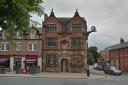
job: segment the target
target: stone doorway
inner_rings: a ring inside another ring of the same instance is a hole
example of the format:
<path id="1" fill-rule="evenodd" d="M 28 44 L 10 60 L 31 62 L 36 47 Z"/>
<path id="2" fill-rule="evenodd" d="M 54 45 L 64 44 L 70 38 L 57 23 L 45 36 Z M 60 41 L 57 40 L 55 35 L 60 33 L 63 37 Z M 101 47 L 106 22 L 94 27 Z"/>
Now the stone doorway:
<path id="1" fill-rule="evenodd" d="M 68 60 L 66 59 L 62 59 L 61 62 L 61 72 L 68 72 Z"/>

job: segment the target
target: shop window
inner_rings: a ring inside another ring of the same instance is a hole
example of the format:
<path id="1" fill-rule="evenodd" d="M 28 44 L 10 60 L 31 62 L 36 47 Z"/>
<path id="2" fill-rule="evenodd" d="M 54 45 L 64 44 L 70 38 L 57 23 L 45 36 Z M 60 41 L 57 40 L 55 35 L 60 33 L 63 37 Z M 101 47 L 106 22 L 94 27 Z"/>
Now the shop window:
<path id="1" fill-rule="evenodd" d="M 31 42 L 29 43 L 28 44 L 28 51 L 36 51 L 37 49 L 37 43 L 33 42 L 35 43 Z"/>
<path id="2" fill-rule="evenodd" d="M 81 26 L 80 24 L 72 24 L 72 32 L 80 32 Z"/>
<path id="3" fill-rule="evenodd" d="M 49 66 L 56 66 L 57 64 L 57 54 L 46 54 L 46 59 L 48 67 Z"/>
<path id="4" fill-rule="evenodd" d="M 0 51 L 8 51 L 9 49 L 9 43 L 7 42 L 3 42 L 1 43 L 0 44 Z"/>
<path id="5" fill-rule="evenodd" d="M 56 24 L 50 24 L 46 25 L 48 26 L 48 32 L 56 32 L 57 26 Z"/>

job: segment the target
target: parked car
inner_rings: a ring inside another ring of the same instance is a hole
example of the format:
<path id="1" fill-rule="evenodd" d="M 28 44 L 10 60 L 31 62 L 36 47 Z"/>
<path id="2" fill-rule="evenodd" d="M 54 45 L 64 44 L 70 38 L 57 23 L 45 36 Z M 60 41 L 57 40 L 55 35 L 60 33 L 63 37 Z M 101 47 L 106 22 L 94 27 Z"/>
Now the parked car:
<path id="1" fill-rule="evenodd" d="M 122 71 L 117 68 L 113 66 L 107 66 L 104 68 L 104 72 L 105 74 L 116 75 L 121 75 L 122 73 Z"/>
<path id="2" fill-rule="evenodd" d="M 97 63 L 96 62 L 93 66 L 93 69 L 99 70 L 103 70 L 103 69 L 102 65 L 101 65 Z"/>

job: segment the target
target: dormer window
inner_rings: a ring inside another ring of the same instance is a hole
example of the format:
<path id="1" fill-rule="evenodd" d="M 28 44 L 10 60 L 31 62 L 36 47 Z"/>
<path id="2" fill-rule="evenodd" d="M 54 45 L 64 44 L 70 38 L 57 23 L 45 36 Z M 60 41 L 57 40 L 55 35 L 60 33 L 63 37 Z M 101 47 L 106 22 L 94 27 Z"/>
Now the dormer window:
<path id="1" fill-rule="evenodd" d="M 56 24 L 50 24 L 46 25 L 48 26 L 48 32 L 56 32 L 57 26 Z"/>
<path id="2" fill-rule="evenodd" d="M 31 39 L 35 39 L 36 33 L 36 31 L 31 31 L 30 36 Z"/>
<path id="3" fill-rule="evenodd" d="M 19 32 L 16 32 L 16 39 L 21 39 L 21 35 L 23 35 Z"/>
<path id="4" fill-rule="evenodd" d="M 80 32 L 81 26 L 80 24 L 72 24 L 72 32 Z"/>

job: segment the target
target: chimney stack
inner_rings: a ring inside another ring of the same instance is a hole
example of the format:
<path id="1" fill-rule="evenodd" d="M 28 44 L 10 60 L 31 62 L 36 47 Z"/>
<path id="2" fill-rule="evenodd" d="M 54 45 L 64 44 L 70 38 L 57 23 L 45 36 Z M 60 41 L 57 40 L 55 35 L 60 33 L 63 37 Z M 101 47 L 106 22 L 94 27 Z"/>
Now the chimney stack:
<path id="1" fill-rule="evenodd" d="M 44 16 L 44 22 L 48 17 L 48 15 L 46 13 Z"/>
<path id="2" fill-rule="evenodd" d="M 122 38 L 120 38 L 120 42 L 121 44 L 124 43 L 124 39 Z"/>

